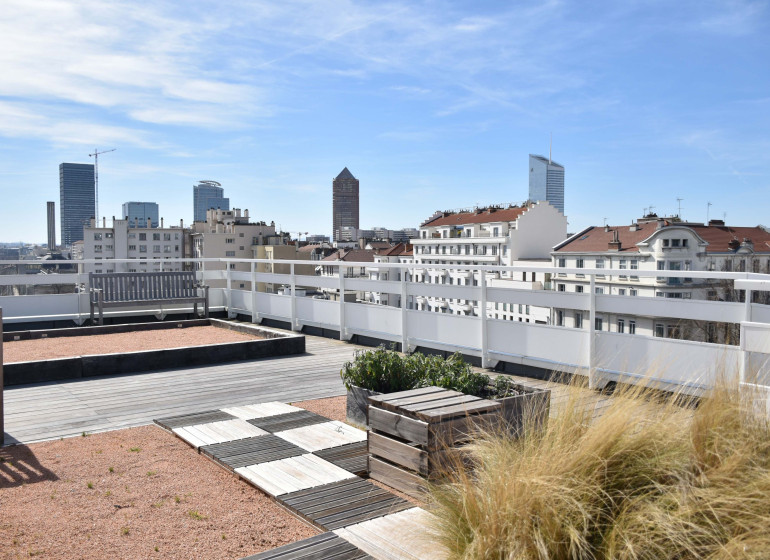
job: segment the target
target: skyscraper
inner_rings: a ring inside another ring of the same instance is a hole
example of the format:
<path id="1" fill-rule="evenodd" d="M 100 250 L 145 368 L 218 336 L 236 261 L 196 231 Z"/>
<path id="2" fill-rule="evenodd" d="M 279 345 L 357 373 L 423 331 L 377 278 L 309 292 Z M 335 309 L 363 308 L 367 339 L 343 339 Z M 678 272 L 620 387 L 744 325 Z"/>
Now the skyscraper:
<path id="1" fill-rule="evenodd" d="M 61 241 L 63 246 L 71 246 L 74 242 L 83 240 L 83 226 L 89 223 L 91 217 L 95 217 L 95 177 L 93 164 L 61 163 L 59 167 L 60 177 L 60 217 Z"/>
<path id="2" fill-rule="evenodd" d="M 139 227 L 143 228 L 147 228 L 147 219 L 151 220 L 151 227 L 156 228 L 159 224 L 159 208 L 157 203 L 151 202 L 132 202 L 123 203 L 122 208 L 122 217 L 128 220 L 128 228 L 135 228 Z"/>
<path id="3" fill-rule="evenodd" d="M 549 159 L 542 156 L 529 154 L 529 200 L 534 202 L 539 201 L 547 201 L 564 215 L 564 179 L 565 167 Z"/>
<path id="4" fill-rule="evenodd" d="M 342 227 L 348 226 L 359 229 L 359 180 L 355 178 L 346 166 L 341 172 L 333 181 L 333 230 L 332 234 L 335 241 L 339 240 L 340 231 Z"/>
<path id="5" fill-rule="evenodd" d="M 206 210 L 212 209 L 230 210 L 230 205 L 229 198 L 223 197 L 224 191 L 219 182 L 208 180 L 201 180 L 199 184 L 194 186 L 194 221 L 206 221 Z"/>
<path id="6" fill-rule="evenodd" d="M 56 249 L 55 217 L 55 202 L 51 201 L 47 201 L 47 244 L 48 250 L 52 252 Z"/>

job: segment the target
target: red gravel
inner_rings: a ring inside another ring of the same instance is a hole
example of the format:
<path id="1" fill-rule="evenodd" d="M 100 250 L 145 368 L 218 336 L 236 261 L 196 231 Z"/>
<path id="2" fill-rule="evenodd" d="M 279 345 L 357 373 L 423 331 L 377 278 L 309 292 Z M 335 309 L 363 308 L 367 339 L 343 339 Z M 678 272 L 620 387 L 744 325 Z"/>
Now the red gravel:
<path id="1" fill-rule="evenodd" d="M 311 536 L 318 533 L 289 514 L 260 492 L 192 450 L 188 445 L 156 426 L 146 426 L 75 438 L 0 449 L 0 558 L 115 559 L 157 558 L 170 559 L 237 559 Z"/>
<path id="2" fill-rule="evenodd" d="M 325 417 L 342 422 L 346 422 L 346 396 L 340 396 L 327 398 L 310 400 L 292 403 L 293 405 L 310 411 Z"/>
<path id="3" fill-rule="evenodd" d="M 174 328 L 158 330 L 70 337 L 55 337 L 42 339 L 14 341 L 3 343 L 3 358 L 5 363 L 42 360 L 75 356 L 126 352 L 205 345 L 253 340 L 261 338 L 214 326 L 202 326 L 200 327 Z"/>

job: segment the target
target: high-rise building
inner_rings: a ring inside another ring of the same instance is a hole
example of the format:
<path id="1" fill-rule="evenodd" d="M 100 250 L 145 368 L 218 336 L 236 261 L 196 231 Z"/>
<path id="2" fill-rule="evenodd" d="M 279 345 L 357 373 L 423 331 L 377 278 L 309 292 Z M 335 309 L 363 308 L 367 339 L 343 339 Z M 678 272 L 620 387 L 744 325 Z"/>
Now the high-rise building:
<path id="1" fill-rule="evenodd" d="M 59 167 L 60 179 L 60 217 L 61 239 L 62 245 L 68 247 L 77 241 L 83 240 L 83 228 L 90 223 L 91 217 L 95 217 L 95 177 L 93 164 L 61 163 Z"/>
<path id="2" fill-rule="evenodd" d="M 47 201 L 47 244 L 48 250 L 52 252 L 56 249 L 55 217 L 55 201 Z"/>
<path id="3" fill-rule="evenodd" d="M 224 191 L 219 182 L 208 180 L 201 180 L 199 184 L 194 186 L 194 221 L 206 222 L 206 211 L 210 209 L 230 210 L 230 203 L 229 198 L 224 197 Z"/>
<path id="4" fill-rule="evenodd" d="M 359 228 L 359 180 L 355 178 L 346 166 L 341 172 L 333 181 L 333 239 L 337 242 L 340 238 L 340 232 L 343 227 L 348 227 Z"/>
<path id="5" fill-rule="evenodd" d="M 140 202 L 131 201 L 122 204 L 122 217 L 128 220 L 128 228 L 135 228 L 139 227 L 143 228 L 147 227 L 147 220 L 150 219 L 150 227 L 157 228 L 159 224 L 159 208 L 157 203 L 151 202 Z"/>
<path id="6" fill-rule="evenodd" d="M 533 202 L 542 201 L 547 201 L 564 215 L 564 175 L 565 171 L 564 167 L 548 158 L 542 156 L 529 154 L 529 200 Z"/>

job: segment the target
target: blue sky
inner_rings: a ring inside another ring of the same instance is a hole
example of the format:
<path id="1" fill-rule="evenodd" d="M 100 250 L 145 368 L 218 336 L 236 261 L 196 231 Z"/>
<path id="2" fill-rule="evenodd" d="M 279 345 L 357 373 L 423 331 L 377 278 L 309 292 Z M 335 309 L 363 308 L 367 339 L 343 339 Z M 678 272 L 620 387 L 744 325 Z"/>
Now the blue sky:
<path id="1" fill-rule="evenodd" d="M 361 180 L 361 226 L 415 227 L 435 210 L 526 199 L 529 153 L 548 154 L 549 134 L 553 133 L 553 159 L 566 166 L 566 211 L 572 232 L 593 224 L 628 223 L 653 204 L 657 213 L 675 213 L 680 196 L 683 218 L 703 221 L 710 201 L 712 215 L 737 225 L 770 224 L 770 7 L 767 2 L 740 1 L 508 2 L 355 2 L 351 1 L 95 2 L 4 0 L 0 31 L 4 43 L 0 53 L 0 241 L 45 241 L 45 201 L 58 201 L 58 164 L 65 161 L 88 162 L 93 148 L 118 150 L 100 158 L 100 213 L 118 216 L 123 201 L 156 200 L 167 223 L 192 220 L 192 185 L 202 178 L 221 182 L 234 207 L 248 208 L 254 218 L 279 223 L 284 231 L 331 233 L 331 181 L 345 165 Z"/>

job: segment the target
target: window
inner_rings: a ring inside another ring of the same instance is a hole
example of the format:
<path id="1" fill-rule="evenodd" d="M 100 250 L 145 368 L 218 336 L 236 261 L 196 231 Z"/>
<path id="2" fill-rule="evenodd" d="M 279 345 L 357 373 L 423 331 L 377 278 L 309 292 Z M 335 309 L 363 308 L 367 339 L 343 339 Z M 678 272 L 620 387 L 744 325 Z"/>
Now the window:
<path id="1" fill-rule="evenodd" d="M 114 237 L 114 233 L 112 232 L 108 232 L 105 234 L 105 238 L 108 239 L 113 239 Z"/>
<path id="2" fill-rule="evenodd" d="M 662 246 L 665 247 L 669 247 L 670 243 L 668 239 L 663 239 L 662 242 Z"/>
<path id="3" fill-rule="evenodd" d="M 599 269 L 603 269 L 605 264 L 604 259 L 597 259 L 595 262 L 595 268 Z"/>
<path id="4" fill-rule="evenodd" d="M 618 295 L 623 296 L 627 295 L 626 294 L 626 289 L 622 288 L 620 289 L 618 289 Z"/>
<path id="5" fill-rule="evenodd" d="M 169 245 L 165 245 L 164 248 L 163 252 L 166 253 L 171 253 L 172 251 L 172 247 Z"/>
<path id="6" fill-rule="evenodd" d="M 147 253 L 147 246 L 145 245 L 140 245 L 139 248 L 139 252 L 142 253 Z"/>
<path id="7" fill-rule="evenodd" d="M 637 296 L 638 292 L 636 289 L 629 289 L 629 295 L 632 296 Z"/>
<path id="8" fill-rule="evenodd" d="M 576 268 L 584 268 L 584 259 L 580 258 L 576 259 Z"/>
<path id="9" fill-rule="evenodd" d="M 227 256 L 225 257 L 235 257 L 235 251 L 226 251 L 225 255 Z"/>
<path id="10" fill-rule="evenodd" d="M 525 307 L 525 314 L 528 315 L 530 314 L 530 307 L 531 306 L 527 305 Z"/>
<path id="11" fill-rule="evenodd" d="M 671 247 L 680 247 L 680 239 L 672 239 L 671 242 Z"/>
<path id="12" fill-rule="evenodd" d="M 557 310 L 556 315 L 556 322 L 557 326 L 564 326 L 564 312 L 561 310 Z"/>
<path id="13" fill-rule="evenodd" d="M 564 284 L 558 284 L 557 287 L 558 291 L 561 292 L 565 292 L 566 290 L 566 285 Z"/>
<path id="14" fill-rule="evenodd" d="M 494 237 L 498 237 L 499 235 L 499 228 L 494 226 L 492 236 Z"/>
<path id="15" fill-rule="evenodd" d="M 678 326 L 676 325 L 668 325 L 667 328 L 666 336 L 669 338 L 680 338 L 680 330 Z"/>
<path id="16" fill-rule="evenodd" d="M 239 237 L 244 237 L 244 233 L 242 232 L 240 232 L 239 235 Z"/>
<path id="17" fill-rule="evenodd" d="M 163 236 L 163 240 L 166 241 L 170 241 L 171 239 L 171 234 L 169 233 L 164 233 Z"/>
<path id="18" fill-rule="evenodd" d="M 604 288 L 602 287 L 595 287 L 595 294 L 602 295 L 600 294 L 604 294 Z"/>
<path id="19" fill-rule="evenodd" d="M 575 289 L 576 293 L 583 293 L 584 291 L 584 287 L 581 285 L 576 285 Z"/>
<path id="20" fill-rule="evenodd" d="M 629 334 L 635 334 L 636 330 L 636 321 L 634 320 L 630 320 L 629 323 Z"/>
<path id="21" fill-rule="evenodd" d="M 575 328 L 582 328 L 583 318 L 583 317 L 582 313 L 576 311 L 575 316 Z"/>
<path id="22" fill-rule="evenodd" d="M 129 245 L 128 248 L 129 251 L 136 251 L 137 246 L 135 245 Z"/>
<path id="23" fill-rule="evenodd" d="M 230 270 L 235 270 L 236 266 L 236 264 L 232 263 L 228 265 Z"/>
<path id="24" fill-rule="evenodd" d="M 102 233 L 94 233 L 94 240 L 102 240 Z"/>
<path id="25" fill-rule="evenodd" d="M 627 268 L 627 263 L 626 259 L 620 259 L 619 262 L 619 269 L 624 270 Z"/>
<path id="26" fill-rule="evenodd" d="M 129 239 L 136 239 L 136 233 L 129 233 L 128 236 Z M 131 272 L 131 270 L 128 271 Z M 134 271 L 135 273 L 135 270 Z"/>
<path id="27" fill-rule="evenodd" d="M 114 245 L 105 245 L 105 249 L 108 251 L 113 251 L 114 249 Z"/>
<path id="28" fill-rule="evenodd" d="M 154 245 L 153 248 L 153 252 L 156 253 L 160 253 L 161 251 L 161 246 L 159 245 Z"/>
<path id="29" fill-rule="evenodd" d="M 594 329 L 597 331 L 601 331 L 603 326 L 603 319 L 599 317 L 597 317 L 596 319 L 595 317 L 595 322 Z"/>
<path id="30" fill-rule="evenodd" d="M 688 247 L 688 239 L 682 239 L 682 247 Z"/>
<path id="31" fill-rule="evenodd" d="M 518 304 L 518 313 L 521 314 L 523 313 L 523 304 Z"/>
<path id="32" fill-rule="evenodd" d="M 160 233 L 153 233 L 152 236 L 152 240 L 155 241 L 160 241 Z"/>
<path id="33" fill-rule="evenodd" d="M 559 258 L 558 261 L 558 267 L 563 268 L 567 267 L 566 266 L 566 258 Z"/>
<path id="34" fill-rule="evenodd" d="M 617 322 L 617 332 L 621 334 L 625 332 L 625 320 L 623 319 L 618 319 Z"/>
<path id="35" fill-rule="evenodd" d="M 225 242 L 228 244 L 233 244 L 235 241 L 235 239 L 233 238 L 226 238 Z"/>
<path id="36" fill-rule="evenodd" d="M 633 259 L 631 260 L 630 261 L 630 269 L 633 270 L 638 270 L 638 261 L 637 259 Z"/>
<path id="37" fill-rule="evenodd" d="M 664 325 L 659 323 L 656 323 L 654 329 L 654 336 L 657 337 L 664 337 L 665 330 L 664 329 Z"/>
<path id="38" fill-rule="evenodd" d="M 102 245 L 94 245 L 94 252 L 97 253 L 101 253 L 103 249 Z"/>
<path id="39" fill-rule="evenodd" d="M 147 234 L 145 233 L 139 233 L 139 240 L 146 241 L 147 239 Z"/>

